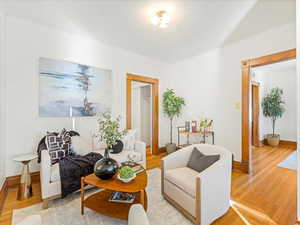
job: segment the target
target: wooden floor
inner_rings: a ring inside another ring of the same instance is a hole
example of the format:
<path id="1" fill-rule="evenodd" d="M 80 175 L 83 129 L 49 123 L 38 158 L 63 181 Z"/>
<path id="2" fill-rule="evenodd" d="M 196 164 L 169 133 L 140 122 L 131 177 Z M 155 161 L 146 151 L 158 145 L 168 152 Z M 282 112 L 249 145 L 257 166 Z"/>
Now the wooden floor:
<path id="1" fill-rule="evenodd" d="M 232 178 L 232 206 L 227 214 L 213 223 L 215 225 L 294 225 L 296 220 L 296 172 L 288 169 L 277 167 L 276 165 L 294 151 L 294 147 L 290 146 L 271 147 L 254 148 L 252 152 L 252 166 L 253 170 L 251 175 L 234 172 Z M 12 210 L 35 204 L 41 201 L 40 184 L 33 184 L 34 196 L 28 200 L 20 202 L 16 200 L 17 192 L 17 187 L 10 188 L 4 206 L 3 213 L 0 218 L 0 225 L 10 225 L 12 217 Z M 151 155 L 149 148 L 147 151 L 147 165 L 148 169 L 160 167 L 160 159 L 167 154 L 162 154 L 158 156 Z"/>

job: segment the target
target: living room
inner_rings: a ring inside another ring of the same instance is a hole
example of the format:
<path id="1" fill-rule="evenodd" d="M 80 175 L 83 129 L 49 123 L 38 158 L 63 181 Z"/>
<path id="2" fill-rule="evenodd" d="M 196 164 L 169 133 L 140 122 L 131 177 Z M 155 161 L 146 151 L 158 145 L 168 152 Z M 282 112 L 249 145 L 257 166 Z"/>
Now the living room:
<path id="1" fill-rule="evenodd" d="M 92 224 L 99 219 L 99 224 L 127 224 L 126 220 L 116 220 L 85 209 L 85 216 L 80 215 L 80 194 L 76 193 L 66 197 L 48 201 L 48 209 L 42 209 L 41 165 L 35 157 L 29 164 L 32 179 L 33 195 L 27 199 L 20 201 L 16 197 L 21 182 L 22 164 L 14 159 L 25 154 L 36 154 L 39 143 L 48 132 L 60 132 L 64 127 L 67 131 L 74 130 L 79 133 L 86 152 L 93 152 L 99 139 L 96 134 L 99 130 L 99 116 L 79 116 L 74 106 L 66 110 L 65 115 L 50 115 L 41 110 L 41 101 L 55 97 L 47 84 L 40 74 L 49 68 L 50 63 L 73 64 L 95 68 L 108 76 L 109 82 L 92 90 L 96 93 L 110 93 L 106 101 L 111 103 L 110 109 L 113 120 L 120 116 L 119 129 L 129 128 L 128 95 L 128 75 L 132 75 L 129 80 L 140 79 L 144 82 L 148 79 L 158 94 L 152 91 L 153 105 L 158 110 L 152 110 L 152 155 L 142 151 L 142 164 L 161 168 L 161 159 L 177 154 L 178 150 L 168 154 L 166 150 L 167 143 L 181 144 L 197 144 L 204 142 L 214 147 L 219 146 L 228 150 L 232 156 L 234 173 L 230 174 L 231 180 L 230 210 L 213 222 L 200 221 L 202 225 L 209 224 L 294 224 L 300 217 L 300 211 L 296 201 L 297 189 L 296 184 L 297 172 L 286 169 L 279 169 L 275 166 L 293 150 L 284 148 L 274 162 L 269 158 L 265 161 L 260 161 L 254 157 L 253 162 L 246 151 L 251 148 L 250 144 L 245 144 L 243 122 L 245 106 L 242 62 L 263 57 L 270 58 L 274 54 L 279 54 L 281 58 L 296 56 L 296 0 L 272 1 L 263 0 L 235 1 L 129 1 L 16 1 L 0 3 L 0 109 L 0 188 L 0 209 L 1 213 L 0 224 L 17 224 L 28 216 L 39 215 L 43 224 L 72 224 L 76 220 L 80 224 Z M 148 178 L 147 194 L 148 202 L 147 216 L 150 224 L 191 224 L 190 219 L 162 197 L 160 188 L 161 177 L 160 168 L 149 169 L 145 167 Z M 184 100 L 179 116 L 173 119 L 172 141 L 170 141 L 170 119 L 164 111 L 164 93 L 169 89 L 174 90 L 174 94 Z M 194 120 L 199 126 L 205 119 L 212 120 L 212 125 L 207 127 L 213 132 L 214 140 L 207 134 L 199 138 L 193 131 L 188 135 L 179 133 L 177 128 L 185 125 L 188 120 L 191 127 Z M 75 209 L 66 212 L 71 221 L 61 221 L 53 215 L 65 204 Z M 269 193 L 274 192 L 272 196 L 256 195 L 266 187 Z M 256 172 L 258 160 L 260 167 L 269 169 L 263 171 L 264 177 Z M 278 190 L 268 186 L 273 181 L 278 183 Z M 269 155 L 269 148 L 265 147 L 265 156 Z M 88 96 L 93 101 L 99 100 L 92 95 Z M 251 195 L 259 200 L 252 203 Z M 289 189 L 285 189 L 284 183 L 290 184 Z M 69 84 L 66 80 L 60 90 Z M 282 203 L 268 204 L 274 200 Z M 212 215 L 216 207 L 211 207 Z M 282 193 L 289 193 L 287 198 Z M 204 214 L 199 217 L 209 218 Z M 199 223 L 199 219 L 191 222 Z M 54 85 L 61 84 L 59 80 Z M 168 218 L 161 217 L 168 214 Z"/>

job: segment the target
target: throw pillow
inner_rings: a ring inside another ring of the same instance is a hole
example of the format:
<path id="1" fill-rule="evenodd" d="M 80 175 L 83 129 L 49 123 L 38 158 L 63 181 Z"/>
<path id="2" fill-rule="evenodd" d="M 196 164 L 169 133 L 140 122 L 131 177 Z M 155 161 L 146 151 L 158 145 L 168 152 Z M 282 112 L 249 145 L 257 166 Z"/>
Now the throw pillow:
<path id="1" fill-rule="evenodd" d="M 220 159 L 220 155 L 206 155 L 201 152 L 196 148 L 194 148 L 192 153 L 189 159 L 187 166 L 188 167 L 200 173 L 217 161 Z"/>
<path id="2" fill-rule="evenodd" d="M 69 132 L 64 129 L 58 134 L 52 133 L 47 133 L 46 139 L 45 140 L 48 151 L 51 159 L 51 163 L 53 164 L 57 163 L 60 159 L 64 158 L 64 157 L 72 154 L 71 145 L 71 137 L 69 133 Z"/>

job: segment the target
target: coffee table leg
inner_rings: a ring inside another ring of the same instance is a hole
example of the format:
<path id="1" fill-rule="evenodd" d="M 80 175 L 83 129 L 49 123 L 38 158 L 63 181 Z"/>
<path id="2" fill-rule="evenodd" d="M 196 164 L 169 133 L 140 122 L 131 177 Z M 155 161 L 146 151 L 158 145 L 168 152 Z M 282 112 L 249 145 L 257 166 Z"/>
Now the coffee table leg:
<path id="1" fill-rule="evenodd" d="M 82 177 L 81 180 L 81 214 L 84 215 L 84 177 Z"/>
<path id="2" fill-rule="evenodd" d="M 146 209 L 145 206 L 145 190 L 141 190 L 140 193 L 140 202 L 144 208 L 145 209 Z"/>

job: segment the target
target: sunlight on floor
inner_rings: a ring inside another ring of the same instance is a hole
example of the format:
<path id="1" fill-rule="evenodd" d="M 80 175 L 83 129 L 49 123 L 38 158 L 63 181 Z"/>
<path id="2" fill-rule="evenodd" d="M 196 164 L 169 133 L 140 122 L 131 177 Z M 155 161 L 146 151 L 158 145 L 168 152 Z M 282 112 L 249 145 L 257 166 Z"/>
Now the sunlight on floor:
<path id="1" fill-rule="evenodd" d="M 250 208 L 242 204 L 236 202 L 232 200 L 230 200 L 230 203 L 231 207 L 238 215 L 243 221 L 246 225 L 252 225 L 252 223 L 250 223 L 242 213 L 240 209 L 244 210 L 251 214 L 256 216 L 257 217 L 261 218 L 261 219 L 266 221 L 270 224 L 274 225 L 278 225 L 277 223 L 273 221 L 270 217 L 265 214 L 262 213 L 256 210 Z"/>

